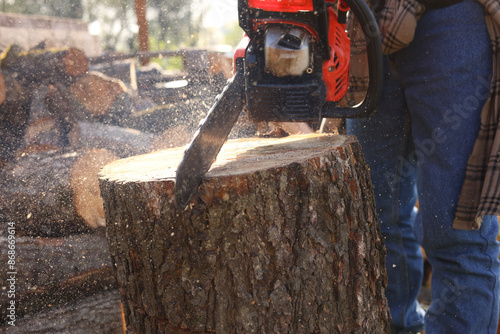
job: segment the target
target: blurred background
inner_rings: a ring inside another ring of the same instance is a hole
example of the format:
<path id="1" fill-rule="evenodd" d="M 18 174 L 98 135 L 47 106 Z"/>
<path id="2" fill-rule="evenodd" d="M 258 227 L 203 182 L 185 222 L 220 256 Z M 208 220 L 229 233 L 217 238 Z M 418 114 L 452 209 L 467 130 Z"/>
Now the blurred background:
<path id="1" fill-rule="evenodd" d="M 163 50 L 173 50 L 186 47 L 223 48 L 227 50 L 236 46 L 243 33 L 237 24 L 237 0 L 220 0 L 216 1 L 204 0 L 149 0 L 145 1 L 125 0 L 1 0 L 0 7 L 0 12 L 75 19 L 84 21 L 88 26 L 88 33 L 96 39 L 95 52 L 130 52 L 139 50 L 138 38 L 139 28 L 136 13 L 136 5 L 145 6 L 149 33 L 148 33 L 150 51 Z M 8 46 L 8 41 L 3 37 L 0 41 L 0 48 Z"/>

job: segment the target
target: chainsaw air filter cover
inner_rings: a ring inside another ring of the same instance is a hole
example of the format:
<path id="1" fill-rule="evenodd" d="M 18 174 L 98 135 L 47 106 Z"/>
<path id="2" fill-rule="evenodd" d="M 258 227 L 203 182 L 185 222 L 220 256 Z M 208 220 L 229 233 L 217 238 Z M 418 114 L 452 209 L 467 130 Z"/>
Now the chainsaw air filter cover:
<path id="1" fill-rule="evenodd" d="M 306 30 L 300 27 L 294 27 L 272 26 L 267 29 L 265 39 L 265 63 L 266 71 L 278 77 L 291 76 L 301 76 L 310 66 L 310 50 L 309 43 L 310 39 L 309 34 Z"/>

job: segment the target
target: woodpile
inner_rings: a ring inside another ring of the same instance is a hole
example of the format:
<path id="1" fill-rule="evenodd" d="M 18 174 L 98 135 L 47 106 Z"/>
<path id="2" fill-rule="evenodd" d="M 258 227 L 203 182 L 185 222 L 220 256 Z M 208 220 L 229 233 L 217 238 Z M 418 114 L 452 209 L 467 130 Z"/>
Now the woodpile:
<path id="1" fill-rule="evenodd" d="M 183 99 L 163 105 L 150 104 L 120 80 L 89 69 L 90 62 L 82 51 L 76 48 L 46 49 L 42 45 L 36 49 L 24 50 L 13 44 L 0 54 L 0 161 L 0 214 L 4 220 L 15 221 L 18 225 L 18 232 L 28 236 L 59 237 L 87 231 L 104 225 L 104 215 L 96 179 L 99 168 L 114 159 L 147 153 L 153 150 L 183 146 L 188 144 L 212 103 L 201 88 Z M 186 71 L 200 72 L 202 66 L 207 66 L 208 62 L 199 62 L 207 52 L 200 51 L 185 59 Z M 253 136 L 256 132 L 255 127 L 249 125 L 243 114 L 231 137 Z M 210 75 L 230 75 L 227 62 L 217 62 L 217 57 L 212 56 L 210 62 L 219 65 L 210 67 Z M 211 82 L 195 77 L 194 81 L 204 85 Z M 84 175 L 78 178 L 80 171 L 87 171 Z"/>
<path id="2" fill-rule="evenodd" d="M 115 159 L 149 152 L 153 149 L 187 144 L 194 130 L 174 125 L 176 117 L 172 117 L 156 134 L 128 127 L 137 125 L 141 119 L 140 113 L 135 113 L 136 96 L 119 80 L 94 71 L 89 71 L 89 62 L 84 53 L 76 48 L 24 50 L 13 44 L 0 55 L 0 166 L 0 214 L 4 220 L 17 222 L 17 233 L 28 236 L 61 237 L 77 233 L 86 232 L 104 225 L 104 214 L 97 181 L 97 173 L 102 166 Z"/>
<path id="3" fill-rule="evenodd" d="M 63 319 L 59 305 L 71 305 L 73 310 L 78 308 L 75 304 L 75 300 L 92 296 L 101 291 L 112 291 L 115 295 L 115 281 L 106 238 L 102 232 L 97 234 L 83 234 L 71 236 L 64 238 L 28 238 L 20 237 L 16 238 L 16 278 L 15 291 L 16 313 L 16 327 L 9 326 L 8 333 L 12 332 L 18 327 L 18 333 L 50 333 L 75 332 L 71 330 L 62 331 L 42 330 L 47 324 L 33 320 L 35 313 L 59 311 L 59 318 L 56 322 L 52 316 L 52 324 L 65 321 L 77 322 L 75 315 L 68 319 Z M 6 288 L 0 296 L 0 303 L 7 306 L 12 299 L 7 292 L 10 288 Z M 113 307 L 115 316 L 111 317 L 114 321 L 119 323 L 120 304 L 116 302 Z M 8 311 L 6 306 L 0 310 L 0 325 L 8 319 Z M 30 323 L 29 327 L 31 331 L 21 330 L 23 322 L 21 318 L 30 315 L 32 321 L 23 321 Z M 0 277 L 3 288 L 9 277 L 8 270 L 0 271 Z M 2 250 L 8 249 L 8 238 L 0 236 L 0 246 Z M 88 309 L 82 311 L 80 316 L 87 312 L 87 319 L 93 318 L 97 321 L 98 316 Z M 0 258 L 1 263 L 7 263 L 8 257 L 7 252 L 1 252 Z"/>
<path id="4" fill-rule="evenodd" d="M 17 322 L 15 327 L 10 326 L 6 330 L 11 334 L 37 334 L 41 333 L 62 334 L 70 333 L 75 334 L 101 333 L 118 334 L 125 333 L 123 329 L 123 325 L 121 320 L 120 301 L 119 295 L 115 289 L 110 291 L 104 291 L 97 294 L 83 298 L 76 303 L 75 302 L 67 303 L 60 307 L 53 307 L 52 309 L 21 319 Z"/>
<path id="5" fill-rule="evenodd" d="M 107 327 L 120 328 L 120 306 L 115 297 L 111 304 L 107 297 L 85 302 L 95 306 L 95 310 L 89 313 L 78 300 L 115 287 L 107 243 L 103 233 L 104 214 L 97 176 L 101 167 L 118 158 L 148 152 L 156 136 L 123 126 L 133 110 L 132 96 L 121 81 L 88 70 L 88 60 L 82 51 L 74 48 L 55 50 L 36 49 L 26 51 L 13 44 L 0 55 L 0 166 L 0 233 L 1 262 L 7 263 L 8 235 L 7 226 L 15 226 L 16 248 L 16 314 L 17 318 L 34 316 L 37 312 L 45 312 L 41 319 L 53 317 L 51 321 L 42 326 L 43 321 L 19 323 L 20 332 L 67 332 L 69 324 L 78 316 L 81 324 L 91 320 Z M 0 274 L 2 289 L 6 288 L 7 271 Z M 3 306 L 10 302 L 7 294 L 2 294 L 0 301 Z M 7 319 L 6 309 L 1 311 L 0 327 Z M 75 304 L 63 312 L 57 305 Z M 53 322 L 56 307 L 58 322 Z M 62 326 L 60 331 L 56 331 L 56 324 Z"/>

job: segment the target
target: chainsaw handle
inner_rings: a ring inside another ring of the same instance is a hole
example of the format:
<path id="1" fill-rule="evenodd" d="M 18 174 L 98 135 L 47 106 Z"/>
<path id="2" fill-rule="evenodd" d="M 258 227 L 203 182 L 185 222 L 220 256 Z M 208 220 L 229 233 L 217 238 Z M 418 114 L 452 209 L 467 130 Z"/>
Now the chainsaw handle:
<path id="1" fill-rule="evenodd" d="M 351 107 L 339 107 L 337 102 L 327 102 L 323 105 L 321 113 L 321 118 L 360 118 L 369 116 L 375 111 L 381 94 L 382 88 L 383 74 L 382 70 L 383 66 L 383 58 L 380 34 L 377 23 L 370 9 L 364 0 L 344 0 L 353 12 L 358 20 L 366 38 L 367 46 L 367 52 L 369 76 L 369 83 L 367 93 L 363 101 L 358 105 Z"/>

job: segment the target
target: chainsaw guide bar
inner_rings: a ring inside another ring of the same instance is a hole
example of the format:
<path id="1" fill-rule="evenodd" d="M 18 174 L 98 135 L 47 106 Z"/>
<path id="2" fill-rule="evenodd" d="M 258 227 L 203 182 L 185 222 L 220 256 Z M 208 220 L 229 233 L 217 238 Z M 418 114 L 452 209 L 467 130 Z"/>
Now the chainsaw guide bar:
<path id="1" fill-rule="evenodd" d="M 175 194 L 176 203 L 179 209 L 184 209 L 189 203 L 196 190 L 201 183 L 204 174 L 208 171 L 215 160 L 220 150 L 227 139 L 243 108 L 245 103 L 244 92 L 244 77 L 243 70 L 239 70 L 228 83 L 224 88 L 209 111 L 205 119 L 201 121 L 201 125 L 185 153 L 176 173 Z"/>

